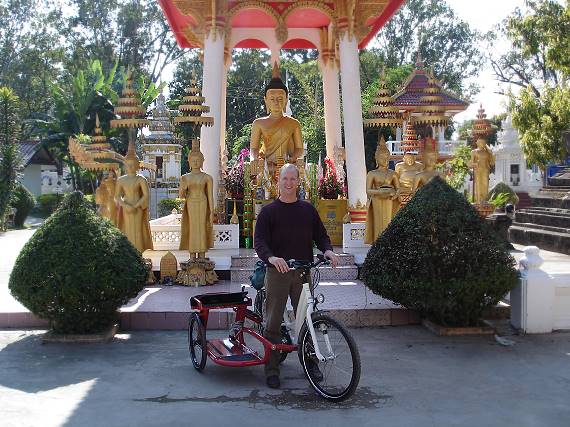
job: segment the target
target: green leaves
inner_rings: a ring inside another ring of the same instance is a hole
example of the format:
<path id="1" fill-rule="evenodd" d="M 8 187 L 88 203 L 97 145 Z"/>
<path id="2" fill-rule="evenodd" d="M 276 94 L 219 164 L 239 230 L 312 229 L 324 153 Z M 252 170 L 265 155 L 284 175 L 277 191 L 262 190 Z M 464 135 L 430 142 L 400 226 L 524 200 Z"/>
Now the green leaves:
<path id="1" fill-rule="evenodd" d="M 79 192 L 67 196 L 54 214 L 46 220 L 24 247 L 18 257 L 9 281 L 9 287 L 13 295 L 33 313 L 50 321 L 52 328 L 61 333 L 88 333 L 99 332 L 115 320 L 117 309 L 143 289 L 148 273 L 141 255 L 121 232 L 108 221 L 97 216 Z"/>
<path id="2" fill-rule="evenodd" d="M 19 135 L 20 125 L 18 115 L 19 99 L 10 88 L 4 87 L 0 87 L 0 229 L 4 229 L 4 219 L 10 205 L 16 186 L 16 175 L 19 162 L 18 158 L 19 154 L 16 143 Z"/>
<path id="3" fill-rule="evenodd" d="M 504 295 L 516 285 L 518 276 L 514 266 L 515 262 L 504 245 L 460 194 L 447 185 L 437 176 L 423 187 L 404 208 L 400 210 L 386 229 L 372 246 L 364 262 L 361 275 L 365 284 L 374 292 L 396 303 L 418 311 L 422 315 L 445 325 L 456 326 L 466 326 L 476 324 L 485 308 L 494 306 Z"/>

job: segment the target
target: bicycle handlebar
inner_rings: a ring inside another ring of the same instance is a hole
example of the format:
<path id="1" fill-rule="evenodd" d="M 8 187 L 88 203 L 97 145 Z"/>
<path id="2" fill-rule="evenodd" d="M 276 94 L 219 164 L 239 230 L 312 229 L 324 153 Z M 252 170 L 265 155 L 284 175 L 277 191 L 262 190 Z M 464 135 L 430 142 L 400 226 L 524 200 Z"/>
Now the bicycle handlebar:
<path id="1" fill-rule="evenodd" d="M 303 261 L 299 260 L 291 259 L 287 261 L 288 266 L 292 269 L 301 268 L 314 268 L 319 266 L 323 264 L 328 264 L 331 262 L 321 254 L 317 254 L 317 261 Z"/>

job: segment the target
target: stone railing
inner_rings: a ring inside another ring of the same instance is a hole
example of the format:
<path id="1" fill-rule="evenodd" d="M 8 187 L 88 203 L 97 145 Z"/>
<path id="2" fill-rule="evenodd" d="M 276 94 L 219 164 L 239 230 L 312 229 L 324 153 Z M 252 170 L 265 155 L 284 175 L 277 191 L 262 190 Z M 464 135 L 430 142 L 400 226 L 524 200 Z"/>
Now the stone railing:
<path id="1" fill-rule="evenodd" d="M 150 221 L 150 226 L 154 249 L 157 250 L 178 250 L 180 243 L 181 221 L 181 214 L 170 214 L 170 215 Z M 214 236 L 214 249 L 235 249 L 239 248 L 239 226 L 236 224 L 214 224 L 213 230 Z"/>
<path id="2" fill-rule="evenodd" d="M 442 140 L 438 142 L 438 151 L 439 155 L 444 156 L 450 156 L 454 154 L 455 147 L 462 144 L 465 144 L 465 141 L 459 140 Z M 396 140 L 394 141 L 388 141 L 388 147 L 390 151 L 391 155 L 398 156 L 404 155 L 401 147 L 401 141 Z"/>

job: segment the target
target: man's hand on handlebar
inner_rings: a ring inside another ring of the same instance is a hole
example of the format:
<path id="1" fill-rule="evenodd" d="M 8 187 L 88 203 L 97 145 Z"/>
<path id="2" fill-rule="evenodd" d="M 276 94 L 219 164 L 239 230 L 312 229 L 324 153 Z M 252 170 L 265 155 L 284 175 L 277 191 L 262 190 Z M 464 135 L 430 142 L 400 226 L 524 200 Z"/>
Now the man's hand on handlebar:
<path id="1" fill-rule="evenodd" d="M 332 267 L 335 268 L 338 266 L 339 258 L 333 251 L 329 250 L 328 250 L 326 251 L 325 251 L 324 255 L 328 260 L 329 258 Z"/>
<path id="2" fill-rule="evenodd" d="M 285 273 L 289 271 L 290 269 L 286 261 L 282 258 L 281 258 L 273 256 L 268 258 L 269 263 L 270 263 L 281 273 Z"/>

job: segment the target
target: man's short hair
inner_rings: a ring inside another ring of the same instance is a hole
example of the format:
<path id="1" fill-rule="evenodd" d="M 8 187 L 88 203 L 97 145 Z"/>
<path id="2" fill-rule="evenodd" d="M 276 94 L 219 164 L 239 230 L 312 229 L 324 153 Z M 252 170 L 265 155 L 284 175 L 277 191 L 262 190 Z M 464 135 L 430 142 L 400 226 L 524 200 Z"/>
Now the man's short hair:
<path id="1" fill-rule="evenodd" d="M 289 163 L 285 163 L 280 169 L 279 178 L 281 178 L 285 173 L 287 171 L 292 169 L 295 170 L 298 179 L 300 177 L 299 172 L 299 171 L 296 165 Z"/>

